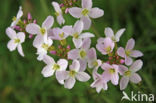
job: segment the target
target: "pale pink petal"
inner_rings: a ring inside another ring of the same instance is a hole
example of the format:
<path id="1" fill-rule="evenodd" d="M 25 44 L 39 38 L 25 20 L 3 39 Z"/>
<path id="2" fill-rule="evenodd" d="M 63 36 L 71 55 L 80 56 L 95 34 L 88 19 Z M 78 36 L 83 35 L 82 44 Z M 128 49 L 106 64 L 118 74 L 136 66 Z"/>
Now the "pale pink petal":
<path id="1" fill-rule="evenodd" d="M 79 39 L 72 38 L 74 39 L 72 39 L 74 44 L 76 48 L 80 48 L 82 45 L 82 39 L 77 38 Z"/>
<path id="2" fill-rule="evenodd" d="M 111 75 L 111 82 L 115 85 L 117 85 L 119 80 L 119 78 L 118 74 L 115 74 Z"/>
<path id="3" fill-rule="evenodd" d="M 17 14 L 17 19 L 21 18 L 23 15 L 22 7 L 20 5 L 19 10 Z"/>
<path id="4" fill-rule="evenodd" d="M 127 56 L 125 58 L 125 64 L 129 66 L 130 65 L 131 65 L 133 61 L 132 58 L 131 58 Z"/>
<path id="5" fill-rule="evenodd" d="M 100 43 L 99 42 L 96 46 L 97 50 L 99 51 L 104 55 L 108 54 L 107 53 L 104 48 L 104 44 Z"/>
<path id="6" fill-rule="evenodd" d="M 20 43 L 23 43 L 25 40 L 25 33 L 21 32 L 20 32 L 18 33 L 17 34 L 17 38 L 20 39 Z"/>
<path id="7" fill-rule="evenodd" d="M 126 50 L 132 50 L 134 48 L 135 44 L 135 40 L 133 38 L 129 40 L 128 41 L 126 46 Z"/>
<path id="8" fill-rule="evenodd" d="M 60 67 L 59 71 L 66 70 L 66 69 L 68 65 L 68 61 L 64 59 L 60 59 L 57 63 Z"/>
<path id="9" fill-rule="evenodd" d="M 76 79 L 82 82 L 85 82 L 89 80 L 90 78 L 90 77 L 87 73 L 83 72 L 78 72 L 76 76 Z"/>
<path id="10" fill-rule="evenodd" d="M 110 37 L 110 38 L 114 37 L 114 33 L 112 29 L 110 27 L 106 27 L 108 28 L 105 28 L 105 32 L 104 30 L 106 37 Z"/>
<path id="11" fill-rule="evenodd" d="M 104 11 L 102 9 L 96 8 L 92 8 L 90 11 L 89 16 L 92 18 L 98 18 L 103 16 L 104 15 Z"/>
<path id="12" fill-rule="evenodd" d="M 104 43 L 105 38 L 101 38 L 101 36 L 97 41 L 98 44 L 100 44 Z"/>
<path id="13" fill-rule="evenodd" d="M 69 9 L 69 12 L 72 16 L 76 18 L 80 18 L 81 16 L 82 9 L 77 7 L 73 7 Z"/>
<path id="14" fill-rule="evenodd" d="M 123 75 L 125 71 L 128 71 L 128 68 L 127 67 L 123 65 L 119 65 L 119 69 L 118 69 L 120 74 Z"/>
<path id="15" fill-rule="evenodd" d="M 33 46 L 37 48 L 39 46 L 43 43 L 44 39 L 43 41 L 43 36 L 41 35 L 37 35 L 34 40 L 33 42 Z"/>
<path id="16" fill-rule="evenodd" d="M 85 38 L 83 41 L 82 47 L 80 47 L 86 50 L 88 50 L 90 47 L 91 43 L 91 39 L 89 38 Z"/>
<path id="17" fill-rule="evenodd" d="M 136 73 L 133 73 L 130 78 L 130 81 L 134 83 L 138 83 L 142 80 L 140 76 Z"/>
<path id="18" fill-rule="evenodd" d="M 91 26 L 91 19 L 89 17 L 85 16 L 84 16 L 80 19 L 83 21 L 84 25 L 84 30 L 88 30 Z"/>
<path id="19" fill-rule="evenodd" d="M 108 70 L 113 67 L 111 65 L 107 63 L 103 63 L 101 66 L 102 69 L 104 70 Z"/>
<path id="20" fill-rule="evenodd" d="M 103 82 L 107 83 L 110 79 L 111 81 L 111 76 L 108 70 L 102 73 L 102 78 Z"/>
<path id="21" fill-rule="evenodd" d="M 82 5 L 81 3 L 82 7 L 83 8 L 91 9 L 92 7 L 92 0 L 83 0 L 81 1 Z"/>
<path id="22" fill-rule="evenodd" d="M 14 51 L 16 48 L 18 44 L 13 41 L 15 40 L 10 40 L 7 45 L 7 47 L 10 51 Z"/>
<path id="23" fill-rule="evenodd" d="M 70 65 L 70 70 L 76 70 L 74 71 L 78 72 L 80 68 L 80 64 L 78 60 L 74 60 L 72 63 L 72 65 Z"/>
<path id="24" fill-rule="evenodd" d="M 88 38 L 95 37 L 95 35 L 91 33 L 87 32 L 80 34 L 80 38 Z"/>
<path id="25" fill-rule="evenodd" d="M 12 39 L 16 38 L 16 33 L 14 29 L 13 31 L 13 29 L 9 27 L 9 28 L 6 29 L 6 33 L 10 39 Z"/>
<path id="26" fill-rule="evenodd" d="M 116 42 L 119 42 L 120 40 L 121 35 L 124 33 L 125 29 L 120 29 L 115 35 Z"/>
<path id="27" fill-rule="evenodd" d="M 26 31 L 31 34 L 38 34 L 40 32 L 40 28 L 37 24 L 31 23 L 26 26 Z"/>
<path id="28" fill-rule="evenodd" d="M 122 57 L 125 58 L 125 52 L 124 48 L 120 47 L 119 47 L 117 51 L 117 54 Z"/>
<path id="29" fill-rule="evenodd" d="M 88 60 L 92 60 L 97 59 L 96 51 L 95 48 L 91 48 L 88 52 L 87 54 Z"/>
<path id="30" fill-rule="evenodd" d="M 65 20 L 62 15 L 58 15 L 60 16 L 57 16 L 57 22 L 61 25 L 65 23 Z"/>
<path id="31" fill-rule="evenodd" d="M 64 86 L 66 87 L 64 88 L 72 89 L 73 88 L 76 81 L 75 78 L 70 77 L 70 78 L 66 80 Z"/>
<path id="32" fill-rule="evenodd" d="M 23 50 L 21 45 L 20 43 L 17 47 L 17 49 L 20 55 L 24 57 L 24 55 Z"/>
<path id="33" fill-rule="evenodd" d="M 137 60 L 131 65 L 130 69 L 131 71 L 136 72 L 140 70 L 142 68 L 143 64 L 142 60 Z"/>
<path id="34" fill-rule="evenodd" d="M 67 79 L 69 76 L 68 74 L 70 73 L 66 71 L 56 71 L 55 76 L 56 74 L 56 79 L 59 81 Z"/>
<path id="35" fill-rule="evenodd" d="M 125 76 L 121 78 L 120 83 L 120 90 L 124 90 L 127 86 L 129 81 L 129 77 L 127 77 Z"/>
<path id="36" fill-rule="evenodd" d="M 68 52 L 68 59 L 72 59 L 73 60 L 78 58 L 79 56 L 79 50 L 78 49 L 74 49 Z"/>
<path id="37" fill-rule="evenodd" d="M 64 26 L 62 29 L 62 30 L 65 34 L 66 35 L 71 35 L 72 33 L 72 26 Z"/>
<path id="38" fill-rule="evenodd" d="M 80 70 L 78 70 L 82 72 L 86 70 L 87 65 L 87 61 L 85 60 L 80 59 L 79 61 L 80 63 Z"/>
<path id="39" fill-rule="evenodd" d="M 138 50 L 133 50 L 130 55 L 132 57 L 138 58 L 139 57 L 143 56 L 143 53 Z"/>
<path id="40" fill-rule="evenodd" d="M 56 2 L 52 2 L 52 4 L 56 12 L 62 12 L 62 11 L 59 4 Z"/>
<path id="41" fill-rule="evenodd" d="M 45 66 L 42 71 L 43 72 L 41 72 L 44 77 L 49 77 L 53 75 L 55 71 L 52 69 L 51 65 L 47 65 L 49 66 Z"/>
<path id="42" fill-rule="evenodd" d="M 43 21 L 42 27 L 47 28 L 45 29 L 50 29 L 52 26 L 54 22 L 54 18 L 52 16 L 48 16 L 44 22 Z"/>
<path id="43" fill-rule="evenodd" d="M 82 21 L 78 20 L 74 25 L 73 29 L 75 30 L 73 31 L 80 34 L 82 31 L 84 27 L 84 25 Z"/>
<path id="44" fill-rule="evenodd" d="M 45 55 L 43 59 L 44 63 L 46 63 L 48 65 L 52 64 L 52 66 L 55 62 L 53 58 L 47 55 Z"/>
<path id="45" fill-rule="evenodd" d="M 104 41 L 105 48 L 110 47 L 111 47 L 111 53 L 113 50 L 115 45 L 111 38 L 107 37 L 106 37 Z"/>

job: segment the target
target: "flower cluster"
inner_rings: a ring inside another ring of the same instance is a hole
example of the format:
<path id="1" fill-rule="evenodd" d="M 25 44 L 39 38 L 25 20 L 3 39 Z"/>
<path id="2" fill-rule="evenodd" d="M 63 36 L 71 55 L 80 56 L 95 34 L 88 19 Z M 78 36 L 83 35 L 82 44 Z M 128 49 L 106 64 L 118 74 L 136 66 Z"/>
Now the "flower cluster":
<path id="1" fill-rule="evenodd" d="M 118 43 L 121 37 L 125 30 L 124 28 L 119 30 L 115 33 L 110 27 L 105 28 L 104 33 L 106 37 L 100 37 L 97 41 L 96 47 L 91 47 L 91 38 L 94 38 L 96 36 L 92 33 L 88 32 L 84 32 L 84 30 L 89 30 L 91 26 L 91 18 L 93 19 L 101 17 L 104 15 L 104 11 L 96 7 L 92 8 L 92 0 L 81 0 L 81 7 L 75 7 L 76 0 L 64 0 L 64 4 L 59 4 L 56 2 L 52 2 L 52 6 L 54 7 L 55 11 L 56 19 L 57 23 L 62 27 L 53 27 L 55 20 L 54 16 L 48 16 L 44 21 L 41 26 L 37 24 L 36 20 L 33 20 L 31 15 L 29 12 L 27 19 L 22 20 L 23 12 L 21 7 L 20 7 L 16 17 L 14 17 L 11 26 L 6 29 L 6 33 L 11 40 L 9 41 L 7 46 L 10 51 L 14 51 L 16 48 L 21 56 L 24 56 L 23 50 L 21 44 L 25 42 L 26 37 L 30 38 L 34 37 L 33 45 L 37 50 L 37 54 L 38 56 L 36 60 L 43 61 L 46 65 L 41 72 L 44 77 L 50 77 L 55 74 L 57 81 L 66 88 L 70 89 L 74 87 L 76 80 L 83 82 L 88 81 L 92 76 L 94 81 L 91 85 L 92 88 L 96 88 L 96 91 L 99 93 L 102 89 L 106 90 L 109 88 L 107 84 L 110 80 L 113 85 L 120 85 L 121 90 L 125 89 L 130 81 L 134 83 L 139 83 L 141 80 L 141 78 L 136 72 L 141 69 L 143 64 L 142 60 L 133 60 L 144 55 L 140 51 L 134 50 L 135 42 L 133 38 L 128 41 L 125 49 L 122 47 L 118 47 Z M 65 23 L 64 15 L 70 15 L 78 19 L 74 25 L 64 25 Z M 99 60 L 96 50 L 100 52 L 102 56 L 101 56 Z M 69 14 L 64 14 L 64 7 L 67 9 Z M 73 39 L 67 39 L 71 37 Z M 120 79 L 120 75 L 122 78 Z M 73 48 L 72 43 L 74 46 Z M 71 40 L 71 42 L 68 41 Z"/>

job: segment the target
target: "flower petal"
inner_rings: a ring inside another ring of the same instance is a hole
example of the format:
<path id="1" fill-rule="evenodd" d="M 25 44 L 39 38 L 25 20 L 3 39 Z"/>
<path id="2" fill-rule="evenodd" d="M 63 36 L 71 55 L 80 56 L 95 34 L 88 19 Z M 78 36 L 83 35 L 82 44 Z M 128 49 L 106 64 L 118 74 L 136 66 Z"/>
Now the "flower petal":
<path id="1" fill-rule="evenodd" d="M 130 81 L 137 84 L 138 83 L 142 80 L 140 76 L 136 73 L 133 73 L 130 78 Z"/>
<path id="2" fill-rule="evenodd" d="M 104 30 L 106 37 L 110 37 L 110 38 L 114 37 L 114 33 L 112 29 L 110 27 L 106 27 L 108 28 L 105 28 L 105 32 Z"/>
<path id="3" fill-rule="evenodd" d="M 125 58 L 125 64 L 129 66 L 130 65 L 131 65 L 133 61 L 132 58 L 131 58 L 127 56 Z"/>
<path id="4" fill-rule="evenodd" d="M 80 68 L 80 64 L 78 60 L 74 60 L 72 63 L 72 65 L 70 65 L 70 70 L 76 70 L 74 71 L 78 72 Z"/>
<path id="5" fill-rule="evenodd" d="M 22 7 L 20 5 L 19 10 L 17 14 L 17 19 L 21 18 L 23 15 Z"/>
<path id="6" fill-rule="evenodd" d="M 131 71 L 136 72 L 140 70 L 142 68 L 143 64 L 142 60 L 137 60 L 131 65 L 130 69 Z"/>
<path id="7" fill-rule="evenodd" d="M 25 40 L 25 33 L 21 32 L 17 33 L 17 38 L 21 39 L 20 40 L 20 43 L 23 43 Z"/>
<path id="8" fill-rule="evenodd" d="M 37 35 L 34 40 L 33 42 L 33 46 L 37 48 L 42 44 L 44 40 L 43 39 L 42 35 Z"/>
<path id="9" fill-rule="evenodd" d="M 83 72 L 78 72 L 76 76 L 76 79 L 82 82 L 85 82 L 89 80 L 90 78 L 90 77 L 87 73 Z"/>
<path id="10" fill-rule="evenodd" d="M 45 55 L 43 59 L 44 63 L 48 64 L 46 65 L 51 65 L 52 63 L 52 66 L 55 62 L 53 58 L 47 55 Z"/>
<path id="11" fill-rule="evenodd" d="M 59 71 L 66 70 L 66 69 L 68 65 L 68 61 L 64 59 L 60 59 L 57 63 L 60 67 Z"/>
<path id="12" fill-rule="evenodd" d="M 88 38 L 95 37 L 95 35 L 91 33 L 87 32 L 85 33 L 80 34 L 80 38 Z"/>
<path id="13" fill-rule="evenodd" d="M 127 86 L 129 81 L 129 77 L 123 76 L 120 81 L 120 90 L 124 90 Z"/>
<path id="14" fill-rule="evenodd" d="M 10 51 L 14 51 L 16 49 L 17 45 L 18 44 L 13 41 L 15 40 L 10 40 L 7 45 L 7 47 Z"/>
<path id="15" fill-rule="evenodd" d="M 119 69 L 118 69 L 120 74 L 123 75 L 125 71 L 128 71 L 128 68 L 127 67 L 123 65 L 119 65 Z"/>
<path id="16" fill-rule="evenodd" d="M 97 59 L 96 51 L 95 48 L 91 48 L 88 52 L 87 54 L 88 58 L 88 60 L 93 60 Z"/>
<path id="17" fill-rule="evenodd" d="M 31 34 L 38 34 L 40 32 L 40 28 L 37 24 L 31 23 L 26 26 L 26 31 Z"/>
<path id="18" fill-rule="evenodd" d="M 143 53 L 138 50 L 133 50 L 130 55 L 132 57 L 138 58 L 139 57 L 143 56 Z"/>
<path id="19" fill-rule="evenodd" d="M 92 8 L 90 11 L 89 17 L 90 16 L 92 18 L 98 18 L 103 16 L 104 15 L 104 11 L 102 9 L 96 8 Z"/>
<path id="20" fill-rule="evenodd" d="M 78 70 L 82 72 L 86 70 L 87 65 L 87 61 L 85 60 L 80 59 L 79 61 L 80 63 L 80 70 Z"/>
<path id="21" fill-rule="evenodd" d="M 84 16 L 80 19 L 83 21 L 84 25 L 84 30 L 88 30 L 91 26 L 91 19 L 88 17 Z"/>
<path id="22" fill-rule="evenodd" d="M 78 20 L 74 25 L 73 30 L 74 28 L 74 32 L 76 32 L 80 34 L 82 31 L 84 27 L 84 25 L 82 21 Z"/>
<path id="23" fill-rule="evenodd" d="M 52 16 L 48 16 L 44 22 L 43 21 L 42 27 L 47 28 L 45 29 L 50 29 L 52 26 L 54 22 L 54 18 Z"/>
<path id="24" fill-rule="evenodd" d="M 69 9 L 69 11 L 70 15 L 71 15 L 76 18 L 80 18 L 81 16 L 82 9 L 77 7 L 73 7 Z"/>
<path id="25" fill-rule="evenodd" d="M 62 30 L 65 34 L 66 35 L 71 35 L 72 33 L 72 26 L 64 26 L 62 29 Z"/>
<path id="26" fill-rule="evenodd" d="M 49 77 L 53 75 L 55 71 L 53 70 L 51 65 L 48 65 L 44 67 L 42 71 L 43 72 L 41 72 L 44 77 Z"/>
<path id="27" fill-rule="evenodd" d="M 20 55 L 24 57 L 24 55 L 23 50 L 21 45 L 20 43 L 17 47 L 17 49 Z"/>
<path id="28" fill-rule="evenodd" d="M 60 16 L 57 16 L 57 21 L 59 24 L 60 25 L 64 24 L 65 22 L 65 20 L 62 15 L 58 15 Z"/>
<path id="29" fill-rule="evenodd" d="M 82 5 L 82 9 L 83 8 L 91 9 L 92 7 L 92 0 L 83 0 L 81 1 Z"/>
<path id="30" fill-rule="evenodd" d="M 79 56 L 79 50 L 78 49 L 74 49 L 68 52 L 68 59 L 72 59 L 73 60 L 78 58 Z"/>
<path id="31" fill-rule="evenodd" d="M 126 46 L 126 50 L 132 50 L 134 48 L 135 44 L 135 40 L 132 38 L 129 40 L 128 41 Z"/>
<path id="32" fill-rule="evenodd" d="M 115 85 L 117 85 L 119 80 L 119 78 L 118 74 L 115 74 L 111 75 L 111 82 Z"/>
<path id="33" fill-rule="evenodd" d="M 107 63 L 103 63 L 101 66 L 101 67 L 103 70 L 107 70 L 113 67 L 111 65 Z"/>
<path id="34" fill-rule="evenodd" d="M 116 42 L 119 42 L 121 35 L 124 33 L 125 29 L 120 29 L 115 35 Z"/>
<path id="35" fill-rule="evenodd" d="M 56 71 L 56 78 L 58 81 L 62 81 L 63 79 L 63 81 L 69 77 L 68 73 L 69 74 L 67 71 Z M 59 83 L 63 84 L 60 82 L 59 82 Z"/>
<path id="36" fill-rule="evenodd" d="M 73 42 L 76 48 L 80 48 L 82 45 L 82 39 L 77 38 L 79 39 L 77 39 L 73 38 Z"/>
<path id="37" fill-rule="evenodd" d="M 82 47 L 80 47 L 86 50 L 88 50 L 90 47 L 91 43 L 91 39 L 89 38 L 85 38 L 83 41 Z"/>
<path id="38" fill-rule="evenodd" d="M 70 77 L 70 78 L 66 80 L 64 86 L 66 87 L 64 88 L 72 89 L 73 88 L 76 81 L 75 78 Z"/>
<path id="39" fill-rule="evenodd" d="M 124 58 L 125 56 L 125 52 L 124 48 L 120 47 L 119 47 L 117 51 L 117 54 L 122 57 Z"/>
<path id="40" fill-rule="evenodd" d="M 8 27 L 6 30 L 6 33 L 9 38 L 12 39 L 16 38 L 16 34 L 15 30 L 11 29 L 13 28 Z"/>
<path id="41" fill-rule="evenodd" d="M 52 4 L 56 12 L 62 12 L 62 11 L 58 3 L 56 2 L 52 2 Z"/>

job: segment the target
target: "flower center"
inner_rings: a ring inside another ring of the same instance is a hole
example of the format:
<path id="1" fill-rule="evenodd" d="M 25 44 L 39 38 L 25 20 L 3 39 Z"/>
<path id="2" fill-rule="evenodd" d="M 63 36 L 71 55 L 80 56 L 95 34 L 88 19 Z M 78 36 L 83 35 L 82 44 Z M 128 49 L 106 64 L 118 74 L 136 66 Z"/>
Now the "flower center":
<path id="1" fill-rule="evenodd" d="M 83 50 L 80 51 L 80 56 L 81 58 L 85 58 L 87 54 L 85 54 L 87 53 Z"/>
<path id="2" fill-rule="evenodd" d="M 82 10 L 82 15 L 87 16 L 89 12 L 89 10 L 85 8 L 85 9 Z"/>
<path id="3" fill-rule="evenodd" d="M 42 45 L 42 49 L 43 48 L 46 50 L 48 50 L 49 46 L 48 44 L 43 43 Z"/>
<path id="4" fill-rule="evenodd" d="M 54 64 L 53 67 L 54 70 L 59 70 L 60 68 L 61 67 L 57 64 Z"/>
<path id="5" fill-rule="evenodd" d="M 116 41 L 114 36 L 111 37 L 112 41 L 116 42 Z"/>
<path id="6" fill-rule="evenodd" d="M 12 21 L 16 21 L 18 19 L 14 16 L 12 19 Z"/>
<path id="7" fill-rule="evenodd" d="M 40 31 L 42 35 L 44 35 L 46 31 L 44 28 L 40 28 Z"/>
<path id="8" fill-rule="evenodd" d="M 14 43 L 20 43 L 20 39 L 14 39 Z"/>
<path id="9" fill-rule="evenodd" d="M 130 76 L 131 75 L 131 71 L 127 70 L 129 71 L 127 71 L 123 74 L 126 76 Z"/>
<path id="10" fill-rule="evenodd" d="M 58 35 L 62 38 L 64 37 L 64 32 L 63 31 L 62 33 Z"/>
<path id="11" fill-rule="evenodd" d="M 69 74 L 71 77 L 75 77 L 75 76 L 77 72 L 75 70 L 71 70 L 69 73 Z"/>
<path id="12" fill-rule="evenodd" d="M 131 53 L 131 51 L 130 50 L 126 50 L 125 53 L 128 57 Z"/>
<path id="13" fill-rule="evenodd" d="M 110 46 L 104 49 L 107 51 L 105 52 L 110 53 L 111 51 L 111 47 Z"/>
<path id="14" fill-rule="evenodd" d="M 79 36 L 78 32 L 77 32 L 73 34 L 73 37 L 76 39 L 80 38 L 79 37 Z"/>
<path id="15" fill-rule="evenodd" d="M 55 12 L 55 15 L 58 16 L 61 14 L 59 12 Z"/>
<path id="16" fill-rule="evenodd" d="M 114 74 L 115 73 L 115 69 L 111 68 L 110 67 L 109 72 L 110 74 Z"/>
<path id="17" fill-rule="evenodd" d="M 95 61 L 91 64 L 93 64 L 93 66 L 97 67 L 98 66 L 98 62 L 96 61 Z"/>

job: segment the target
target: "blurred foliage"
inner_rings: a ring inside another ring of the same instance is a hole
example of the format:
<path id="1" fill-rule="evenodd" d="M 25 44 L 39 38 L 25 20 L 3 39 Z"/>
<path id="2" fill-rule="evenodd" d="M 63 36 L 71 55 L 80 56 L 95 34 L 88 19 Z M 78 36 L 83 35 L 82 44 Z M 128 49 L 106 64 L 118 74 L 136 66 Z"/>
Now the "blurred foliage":
<path id="1" fill-rule="evenodd" d="M 54 102 L 59 103 L 117 103 L 121 102 L 122 93 L 119 89 L 119 86 L 114 86 L 109 83 L 109 88 L 107 91 L 103 91 L 99 94 L 93 89 L 90 86 L 92 80 L 86 83 L 77 82 L 74 88 L 71 90 L 66 89 L 62 86 L 58 84 L 54 76 L 49 78 L 45 78 L 41 75 L 41 71 L 45 64 L 36 60 L 37 55 L 35 55 L 36 50 L 32 46 L 32 40 L 27 40 L 27 43 L 23 43 L 25 58 L 23 58 L 15 51 L 10 53 L 6 46 L 9 39 L 5 34 L 5 30 L 10 24 L 13 16 L 15 16 L 18 10 L 19 6 L 22 4 L 25 15 L 30 11 L 34 17 L 40 25 L 48 15 L 54 15 L 53 7 L 51 5 L 52 0 L 1 0 L 0 7 L 0 103 L 50 103 Z M 129 84 L 125 91 L 128 93 L 131 91 L 141 91 L 141 93 L 152 93 L 156 95 L 156 75 L 156 37 L 156 0 L 93 0 L 94 7 L 99 7 L 105 11 L 105 15 L 101 18 L 97 19 L 93 21 L 93 25 L 91 31 L 97 35 L 105 37 L 103 32 L 105 27 L 111 27 L 115 30 L 122 28 L 126 28 L 126 32 L 124 34 L 121 39 L 120 45 L 124 46 L 128 39 L 132 37 L 136 39 L 136 48 L 143 51 L 144 55 L 141 59 L 144 61 L 144 65 L 142 69 L 139 73 L 142 78 L 142 82 L 137 85 L 133 84 Z M 71 16 L 67 15 L 65 16 L 66 24 L 74 24 L 75 20 Z M 97 39 L 92 39 L 93 43 L 92 46 L 95 46 Z M 128 103 L 129 101 L 124 100 L 122 103 Z M 97 55 L 102 59 L 104 58 L 100 56 L 100 54 Z M 60 2 L 62 0 L 57 0 Z M 57 26 L 57 24 L 54 25 Z"/>

